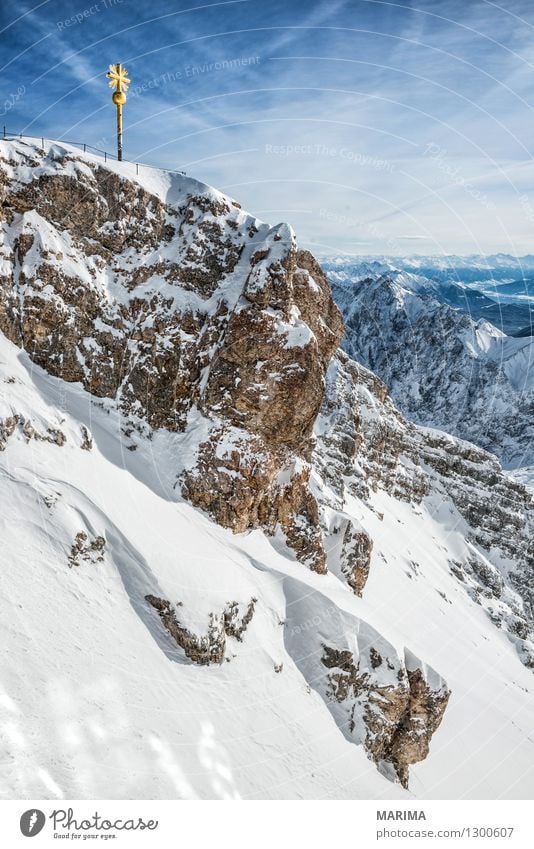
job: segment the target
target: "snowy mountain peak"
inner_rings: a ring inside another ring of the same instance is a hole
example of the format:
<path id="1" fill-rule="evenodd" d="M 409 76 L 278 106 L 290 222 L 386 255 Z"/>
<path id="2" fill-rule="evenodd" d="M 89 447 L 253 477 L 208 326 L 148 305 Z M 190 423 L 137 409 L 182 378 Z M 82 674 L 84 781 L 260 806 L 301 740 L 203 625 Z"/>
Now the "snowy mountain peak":
<path id="1" fill-rule="evenodd" d="M 145 797 L 417 797 L 498 790 L 507 796 L 518 772 L 528 773 L 534 751 L 526 736 L 533 664 L 531 494 L 503 474 L 495 457 L 446 433 L 406 423 L 379 379 L 338 349 L 344 326 L 324 274 L 312 255 L 299 249 L 289 225 L 270 226 L 245 213 L 235 201 L 187 177 L 154 172 L 135 177 L 129 164 L 110 164 L 59 145 L 46 152 L 21 142 L 0 143 L 2 214 L 0 336 L 0 471 L 3 482 L 3 540 L 7 561 L 1 616 L 7 633 L 1 707 L 8 715 L 2 753 L 11 795 L 84 798 Z M 495 761 L 504 765 L 497 780 L 486 767 Z"/>

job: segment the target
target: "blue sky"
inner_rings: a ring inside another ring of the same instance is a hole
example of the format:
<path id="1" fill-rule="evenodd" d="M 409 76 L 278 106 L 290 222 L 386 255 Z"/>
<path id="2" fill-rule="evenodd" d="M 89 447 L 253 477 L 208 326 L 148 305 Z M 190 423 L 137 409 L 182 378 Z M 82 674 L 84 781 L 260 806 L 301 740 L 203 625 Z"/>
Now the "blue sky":
<path id="1" fill-rule="evenodd" d="M 534 253 L 534 7 L 530 0 L 420 0 L 414 3 L 379 0 L 233 0 L 217 3 L 123 0 L 26 0 L 17 4 L 3 4 L 0 13 L 2 82 L 1 121 L 8 129 L 90 143 L 113 151 L 115 115 L 105 77 L 109 62 L 123 61 L 133 81 L 125 111 L 125 157 L 183 170 L 237 197 L 248 210 L 273 223 L 286 219 L 294 226 L 301 244 L 320 254 Z"/>

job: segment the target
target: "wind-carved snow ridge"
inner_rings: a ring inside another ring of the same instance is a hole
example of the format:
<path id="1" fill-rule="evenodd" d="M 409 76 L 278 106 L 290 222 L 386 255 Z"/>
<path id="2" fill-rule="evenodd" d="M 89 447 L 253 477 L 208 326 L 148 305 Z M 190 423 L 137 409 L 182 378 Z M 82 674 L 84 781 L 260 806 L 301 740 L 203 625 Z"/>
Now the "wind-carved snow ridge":
<path id="1" fill-rule="evenodd" d="M 337 349 L 344 328 L 324 275 L 313 256 L 299 249 L 289 225 L 270 226 L 245 213 L 236 201 L 189 178 L 158 173 L 136 180 L 124 165 L 103 161 L 57 145 L 49 153 L 21 142 L 0 143 L 2 231 L 0 322 L 0 473 L 2 477 L 2 541 L 6 553 L 0 612 L 7 636 L 0 675 L 0 747 L 8 796 L 42 798 L 133 798 L 385 798 L 531 795 L 532 609 L 531 499 L 524 487 L 503 476 L 495 458 L 444 433 L 409 425 L 394 407 L 382 382 Z"/>

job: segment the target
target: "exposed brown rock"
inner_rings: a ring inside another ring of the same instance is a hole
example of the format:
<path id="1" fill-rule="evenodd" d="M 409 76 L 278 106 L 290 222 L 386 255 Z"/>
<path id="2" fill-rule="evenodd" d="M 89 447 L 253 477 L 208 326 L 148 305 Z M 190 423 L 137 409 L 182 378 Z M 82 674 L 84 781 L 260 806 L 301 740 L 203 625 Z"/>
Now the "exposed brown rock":
<path id="1" fill-rule="evenodd" d="M 0 421 L 0 451 L 5 450 L 8 439 L 13 436 L 18 427 L 20 432 L 27 442 L 31 440 L 42 441 L 61 446 L 65 444 L 66 440 L 66 436 L 60 429 L 52 427 L 47 427 L 46 431 L 42 432 L 35 427 L 30 419 L 26 418 L 20 414 L 14 414 Z"/>
<path id="2" fill-rule="evenodd" d="M 522 661 L 528 666 L 534 665 L 534 595 L 532 577 L 534 566 L 534 540 L 531 529 L 534 519 L 533 497 L 526 488 L 503 473 L 496 458 L 482 449 L 438 431 L 419 428 L 404 419 L 392 403 L 381 380 L 339 351 L 329 366 L 324 400 L 317 422 L 318 437 L 312 460 L 324 480 L 321 509 L 342 508 L 347 492 L 368 502 L 372 492 L 381 489 L 395 498 L 419 504 L 432 492 L 440 494 L 466 523 L 464 534 L 481 552 L 472 554 L 463 564 L 454 564 L 453 572 L 464 587 L 512 637 Z M 505 577 L 490 561 L 495 554 L 512 562 Z M 339 533 L 326 541 L 329 551 L 339 545 Z M 511 590 L 515 590 L 522 598 L 522 607 L 513 601 Z M 348 561 L 338 570 L 347 576 L 351 574 Z M 499 599 L 500 610 L 492 603 L 491 599 Z"/>
<path id="3" fill-rule="evenodd" d="M 371 671 L 363 671 L 351 651 L 323 645 L 322 663 L 329 671 L 327 697 L 346 704 L 348 719 L 348 731 L 351 735 L 356 731 L 358 722 L 362 720 L 365 727 L 364 745 L 370 756 L 379 766 L 383 763 L 391 765 L 402 785 L 408 788 L 409 766 L 422 760 L 428 755 L 430 741 L 441 721 L 447 705 L 450 693 L 440 678 L 433 686 L 425 677 L 423 668 L 416 667 L 407 670 L 404 664 L 397 665 L 396 684 L 382 683 L 377 672 L 385 661 L 374 647 L 370 648 Z M 389 667 L 395 670 L 395 663 L 388 658 Z"/>
<path id="4" fill-rule="evenodd" d="M 104 560 L 104 553 L 106 542 L 104 537 L 98 536 L 91 540 L 86 532 L 80 530 L 76 535 L 69 554 L 68 561 L 68 567 L 79 566 L 83 563 L 88 563 L 95 564 Z"/>
<path id="5" fill-rule="evenodd" d="M 80 446 L 82 450 L 86 450 L 88 451 L 92 450 L 93 446 L 93 440 L 92 436 L 86 426 L 82 425 L 81 427 L 82 441 Z"/>
<path id="6" fill-rule="evenodd" d="M 404 787 L 408 787 L 408 773 L 409 765 L 422 761 L 428 756 L 430 739 L 441 723 L 450 695 L 450 691 L 436 691 L 432 689 L 420 668 L 408 670 L 409 697 L 405 710 L 399 722 L 388 747 L 386 759 L 391 761 L 394 765 L 401 783 Z"/>
<path id="7" fill-rule="evenodd" d="M 195 184 L 180 207 L 167 204 L 136 183 L 56 147 L 47 154 L 21 143 L 17 148 L 22 165 L 45 167 L 31 179 L 18 180 L 17 163 L 0 160 L 4 210 L 15 234 L 4 256 L 12 271 L 0 280 L 0 329 L 48 372 L 67 381 L 79 381 L 94 396 L 116 399 L 123 417 L 141 417 L 153 428 L 183 431 L 195 406 L 210 423 L 208 441 L 199 445 L 197 463 L 179 476 L 184 495 L 221 524 L 237 532 L 258 526 L 282 535 L 298 557 L 320 572 L 326 569 L 318 506 L 308 487 L 313 425 L 323 399 L 325 371 L 342 335 L 342 322 L 321 269 L 308 252 L 298 250 L 290 228 L 283 225 L 270 229 L 240 211 L 239 205 Z M 239 266 L 240 285 L 226 285 Z M 48 246 L 56 242 L 64 246 L 60 252 Z M 229 453 L 224 448 L 229 437 L 233 446 Z"/>
<path id="8" fill-rule="evenodd" d="M 175 606 L 169 601 L 149 594 L 145 596 L 145 600 L 157 611 L 164 626 L 176 643 L 181 647 L 188 658 L 200 665 L 221 664 L 225 658 L 226 644 L 226 637 L 230 636 L 240 641 L 253 617 L 257 599 L 251 599 L 244 612 L 240 615 L 240 605 L 236 602 L 230 602 L 221 614 L 211 613 L 207 633 L 201 636 L 196 635 L 182 625 L 178 619 Z"/>
<path id="9" fill-rule="evenodd" d="M 199 665 L 208 665 L 212 663 L 223 663 L 226 644 L 225 634 L 222 617 L 211 614 L 207 634 L 203 636 L 197 636 L 181 625 L 177 619 L 175 610 L 169 601 L 150 595 L 144 596 L 148 603 L 158 611 L 161 621 L 168 632 L 175 641 L 184 651 L 187 657 Z"/>
<path id="10" fill-rule="evenodd" d="M 240 606 L 238 602 L 233 602 L 229 603 L 223 614 L 224 622 L 224 630 L 227 636 L 231 636 L 241 642 L 244 633 L 252 620 L 257 602 L 257 598 L 252 598 L 241 617 L 240 614 Z"/>
<path id="11" fill-rule="evenodd" d="M 261 436 L 267 445 L 274 448 L 284 446 L 309 457 L 311 431 L 324 394 L 324 375 L 329 359 L 339 343 L 343 329 L 340 315 L 331 298 L 324 275 L 319 271 L 312 289 L 308 274 L 307 301 L 302 283 L 295 288 L 293 280 L 297 275 L 297 261 L 308 255 L 290 247 L 283 261 L 268 262 L 268 255 L 251 272 L 244 288 L 244 300 L 231 315 L 215 360 L 211 366 L 208 384 L 203 400 L 204 406 L 225 416 L 234 424 Z M 292 315 L 296 315 L 296 325 L 288 322 Z M 322 296 L 315 295 L 315 288 Z"/>
<path id="12" fill-rule="evenodd" d="M 5 450 L 7 441 L 13 434 L 19 422 L 19 416 L 17 415 L 7 416 L 4 420 L 0 420 L 0 450 Z"/>

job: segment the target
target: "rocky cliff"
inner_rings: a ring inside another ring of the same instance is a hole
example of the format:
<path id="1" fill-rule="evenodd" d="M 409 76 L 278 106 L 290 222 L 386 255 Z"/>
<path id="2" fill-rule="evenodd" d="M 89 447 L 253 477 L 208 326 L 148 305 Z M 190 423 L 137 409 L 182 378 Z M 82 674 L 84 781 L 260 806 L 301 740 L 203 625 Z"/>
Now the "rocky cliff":
<path id="1" fill-rule="evenodd" d="M 350 496 L 372 505 L 377 493 L 383 492 L 412 505 L 425 504 L 430 514 L 441 519 L 448 513 L 450 531 L 460 531 L 468 545 L 461 559 L 450 555 L 449 568 L 461 586 L 509 636 L 525 664 L 534 669 L 534 598 L 533 594 L 534 554 L 534 501 L 531 491 L 504 474 L 495 456 L 440 431 L 420 428 L 406 421 L 395 408 L 382 381 L 340 351 L 330 364 L 324 403 L 316 423 L 317 441 L 314 465 L 322 476 L 319 500 L 342 511 Z M 347 547 L 343 536 L 336 548 L 342 551 Z M 351 556 L 346 553 L 342 560 L 341 572 Z M 370 538 L 366 548 L 373 547 Z"/>
<path id="2" fill-rule="evenodd" d="M 184 177 L 172 190 L 161 184 L 145 186 L 57 146 L 45 152 L 21 143 L 3 146 L 0 177 L 4 238 L 0 284 L 0 328 L 11 341 L 27 350 L 35 363 L 62 380 L 81 383 L 92 395 L 115 400 L 124 418 L 125 442 L 138 430 L 161 428 L 187 433 L 196 446 L 176 481 L 190 502 L 208 511 L 219 523 L 238 532 L 257 527 L 282 531 L 290 547 L 316 572 L 326 569 L 315 502 L 308 485 L 312 427 L 322 400 L 326 367 L 342 336 L 342 322 L 324 275 L 312 256 L 298 249 L 293 232 L 286 224 L 271 228 L 243 212 L 235 201 Z"/>

